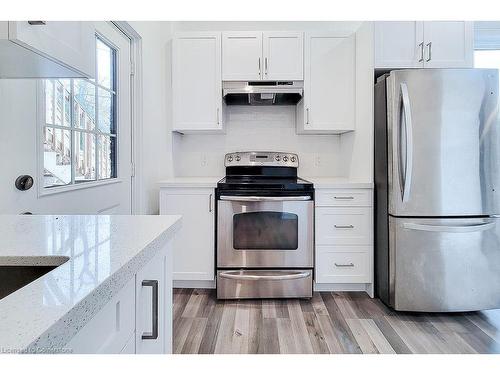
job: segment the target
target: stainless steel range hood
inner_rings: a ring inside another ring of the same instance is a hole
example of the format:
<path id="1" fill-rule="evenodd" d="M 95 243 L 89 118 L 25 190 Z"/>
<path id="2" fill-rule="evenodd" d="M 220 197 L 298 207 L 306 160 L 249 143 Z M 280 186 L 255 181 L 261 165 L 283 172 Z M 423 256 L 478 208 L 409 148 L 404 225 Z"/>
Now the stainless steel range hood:
<path id="1" fill-rule="evenodd" d="M 223 97 L 227 105 L 295 105 L 301 100 L 303 93 L 303 81 L 268 81 L 264 82 L 260 81 L 250 82 L 242 81 L 230 82 L 223 82 Z"/>

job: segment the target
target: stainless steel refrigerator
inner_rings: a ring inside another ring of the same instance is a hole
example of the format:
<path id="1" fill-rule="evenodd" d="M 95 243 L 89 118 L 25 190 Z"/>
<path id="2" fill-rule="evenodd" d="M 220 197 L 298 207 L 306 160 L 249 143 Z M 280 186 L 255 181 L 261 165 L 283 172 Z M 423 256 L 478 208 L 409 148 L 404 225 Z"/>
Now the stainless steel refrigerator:
<path id="1" fill-rule="evenodd" d="M 498 70 L 490 69 L 415 69 L 393 71 L 378 78 L 375 88 L 375 177 L 376 201 L 375 234 L 376 292 L 383 302 L 397 310 L 434 312 L 465 311 L 500 308 L 500 221 L 500 154 L 499 91 Z"/>

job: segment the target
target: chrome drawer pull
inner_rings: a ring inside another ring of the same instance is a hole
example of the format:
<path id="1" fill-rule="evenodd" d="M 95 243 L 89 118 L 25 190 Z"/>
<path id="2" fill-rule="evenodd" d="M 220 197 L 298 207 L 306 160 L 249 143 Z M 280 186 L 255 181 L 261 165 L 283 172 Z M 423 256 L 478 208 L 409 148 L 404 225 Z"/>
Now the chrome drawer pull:
<path id="1" fill-rule="evenodd" d="M 259 281 L 270 280 L 268 281 L 275 280 L 291 280 L 305 278 L 309 277 L 312 274 L 309 272 L 302 272 L 285 274 L 271 275 L 266 275 L 244 274 L 236 273 L 233 271 L 229 271 L 225 272 L 222 272 L 218 275 L 222 278 L 238 280 L 248 280 Z"/>
<path id="2" fill-rule="evenodd" d="M 354 267 L 354 263 L 342 264 L 338 263 L 334 263 L 335 266 L 338 267 Z"/>
<path id="3" fill-rule="evenodd" d="M 355 198 L 352 196 L 334 196 L 334 199 L 338 199 L 340 200 L 344 199 L 347 200 L 351 200 Z"/>
<path id="4" fill-rule="evenodd" d="M 352 229 L 355 227 L 352 225 L 335 225 L 333 226 L 337 229 Z"/>

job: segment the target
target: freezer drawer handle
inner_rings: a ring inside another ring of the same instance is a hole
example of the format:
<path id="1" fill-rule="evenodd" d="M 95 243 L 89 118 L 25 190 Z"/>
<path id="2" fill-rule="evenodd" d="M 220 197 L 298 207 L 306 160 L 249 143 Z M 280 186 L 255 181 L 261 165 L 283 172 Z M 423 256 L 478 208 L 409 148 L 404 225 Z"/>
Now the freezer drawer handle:
<path id="1" fill-rule="evenodd" d="M 489 222 L 491 223 L 486 223 L 474 225 L 449 226 L 441 225 L 415 224 L 417 223 L 404 223 L 403 226 L 406 229 L 417 230 L 421 231 L 442 232 L 463 233 L 470 232 L 485 231 L 491 229 L 495 227 L 495 222 Z"/>
<path id="2" fill-rule="evenodd" d="M 337 267 L 354 267 L 354 263 L 350 262 L 352 263 L 343 264 L 339 263 L 335 263 L 333 264 Z"/>
<path id="3" fill-rule="evenodd" d="M 339 229 L 352 229 L 355 227 L 352 225 L 334 225 L 334 228 Z"/>
<path id="4" fill-rule="evenodd" d="M 280 275 L 264 275 L 262 276 L 249 274 L 245 275 L 245 274 L 236 273 L 233 271 L 228 271 L 226 272 L 222 272 L 218 275 L 222 278 L 232 279 L 237 280 L 251 280 L 256 281 L 269 280 L 273 281 L 280 280 L 290 280 L 306 278 L 312 274 L 309 272 L 304 272 L 292 273 Z"/>
<path id="5" fill-rule="evenodd" d="M 286 196 L 278 197 L 256 196 L 220 196 L 220 200 L 227 201 L 235 201 L 250 202 L 257 201 L 255 202 L 266 201 L 306 201 L 311 200 L 311 196 Z"/>
<path id="6" fill-rule="evenodd" d="M 152 287 L 152 332 L 148 333 L 143 333 L 141 337 L 143 340 L 150 339 L 154 340 L 158 338 L 158 316 L 159 318 L 158 309 L 158 280 L 142 280 L 142 287 Z"/>

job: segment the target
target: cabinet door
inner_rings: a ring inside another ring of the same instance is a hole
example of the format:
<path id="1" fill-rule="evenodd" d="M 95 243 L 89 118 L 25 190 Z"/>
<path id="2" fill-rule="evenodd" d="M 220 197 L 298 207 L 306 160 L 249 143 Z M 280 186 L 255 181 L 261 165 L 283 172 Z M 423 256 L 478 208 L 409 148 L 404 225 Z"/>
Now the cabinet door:
<path id="1" fill-rule="evenodd" d="M 298 129 L 299 133 L 323 134 L 336 134 L 354 130 L 355 126 L 355 87 L 356 49 L 355 35 L 345 36 L 339 36 L 328 34 L 314 34 L 306 34 L 305 47 L 304 86 L 304 98 L 298 109 Z"/>
<path id="2" fill-rule="evenodd" d="M 262 42 L 262 32 L 229 32 L 223 33 L 222 54 L 222 78 L 226 81 L 250 81 L 261 80 L 263 75 Z"/>
<path id="3" fill-rule="evenodd" d="M 410 68 L 423 67 L 423 44 L 424 40 L 423 35 L 423 22 L 409 21 L 387 21 L 383 22 L 375 22 L 374 29 L 374 43 L 375 68 Z"/>
<path id="4" fill-rule="evenodd" d="M 174 265 L 173 280 L 202 281 L 214 281 L 214 260 L 215 256 L 214 231 L 214 190 L 202 188 L 169 189 L 165 188 L 160 191 L 160 214 L 175 214 L 182 215 L 182 227 L 174 238 Z"/>
<path id="5" fill-rule="evenodd" d="M 198 33 L 196 34 L 183 34 L 175 37 L 173 43 L 173 64 L 172 68 L 173 100 L 173 130 L 182 132 L 197 131 L 222 131 L 222 115 L 221 48 L 220 33 Z"/>
<path id="6" fill-rule="evenodd" d="M 424 23 L 424 39 L 425 43 L 424 64 L 425 68 L 469 68 L 473 67 L 473 22 L 457 21 L 430 21 Z"/>
<path id="7" fill-rule="evenodd" d="M 164 252 L 160 252 L 155 256 L 136 274 L 136 353 L 141 354 L 146 354 L 165 353 L 166 349 L 165 330 L 165 316 L 166 300 L 165 302 L 166 261 Z"/>
<path id="8" fill-rule="evenodd" d="M 27 48 L 54 60 L 76 71 L 76 74 L 72 77 L 84 77 L 93 78 L 95 70 L 95 30 L 93 22 L 59 21 L 11 21 L 9 24 L 9 39 L 15 43 Z"/>
<path id="9" fill-rule="evenodd" d="M 263 79 L 268 80 L 303 80 L 303 34 L 300 32 L 265 32 L 263 35 L 263 54 L 264 62 Z"/>

